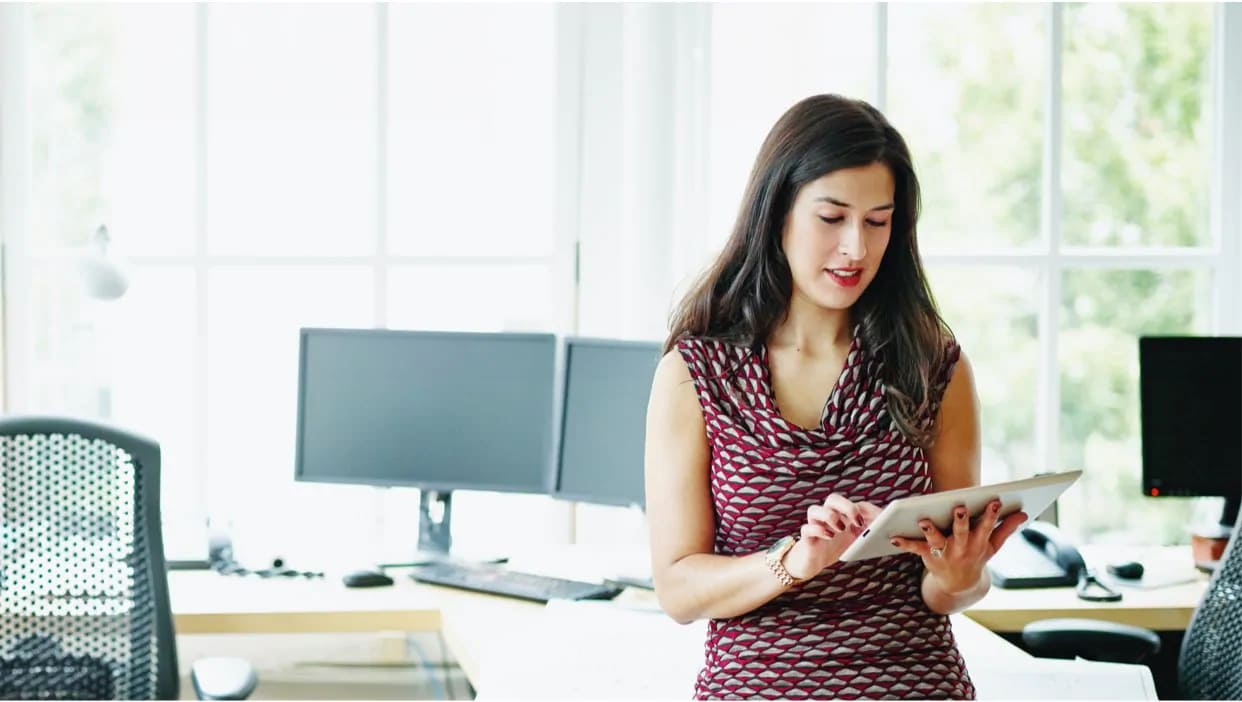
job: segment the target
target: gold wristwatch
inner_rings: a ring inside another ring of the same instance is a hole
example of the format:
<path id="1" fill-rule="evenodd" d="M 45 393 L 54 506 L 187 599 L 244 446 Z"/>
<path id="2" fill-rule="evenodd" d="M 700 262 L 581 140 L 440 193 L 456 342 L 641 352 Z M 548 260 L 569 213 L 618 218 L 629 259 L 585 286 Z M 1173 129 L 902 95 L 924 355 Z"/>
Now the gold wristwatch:
<path id="1" fill-rule="evenodd" d="M 785 536 L 774 543 L 765 551 L 765 562 L 769 569 L 774 573 L 781 583 L 787 587 L 802 581 L 790 574 L 783 563 L 783 558 L 796 543 L 797 539 L 793 536 Z"/>

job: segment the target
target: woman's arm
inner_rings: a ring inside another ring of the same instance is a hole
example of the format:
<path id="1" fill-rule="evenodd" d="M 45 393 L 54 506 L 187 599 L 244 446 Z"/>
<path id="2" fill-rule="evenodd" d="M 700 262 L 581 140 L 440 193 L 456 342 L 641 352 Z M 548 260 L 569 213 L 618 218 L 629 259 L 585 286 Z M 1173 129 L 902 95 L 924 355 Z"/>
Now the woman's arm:
<path id="1" fill-rule="evenodd" d="M 703 618 L 727 618 L 747 613 L 765 604 L 788 589 L 766 565 L 763 551 L 738 557 L 714 554 L 715 519 L 709 483 L 710 453 L 703 416 L 689 370 L 677 351 L 666 354 L 656 370 L 647 415 L 645 459 L 646 510 L 650 531 L 653 580 L 661 608 L 680 624 Z M 811 507 L 797 543 L 782 560 L 792 577 L 810 579 L 840 555 L 879 511 L 868 505 L 853 505 L 839 496 L 832 496 L 830 505 Z"/>
<path id="2" fill-rule="evenodd" d="M 647 414 L 645 460 L 646 509 L 650 532 L 653 579 L 661 608 L 675 620 L 684 624 L 704 617 L 723 618 L 749 612 L 776 597 L 787 589 L 765 564 L 762 552 L 740 557 L 714 555 L 714 515 L 709 486 L 709 448 L 704 421 L 694 385 L 684 360 L 675 349 L 664 356 L 655 373 Z"/>
<path id="3" fill-rule="evenodd" d="M 961 611 L 983 598 L 990 588 L 990 578 L 985 567 L 986 562 L 1026 518 L 1021 512 L 1008 516 L 997 526 L 996 503 L 992 503 L 972 530 L 965 509 L 955 513 L 953 533 L 941 558 L 931 558 L 926 542 L 914 550 L 924 556 L 925 570 L 922 586 L 922 595 L 930 610 L 944 614 Z M 934 491 L 938 492 L 979 485 L 980 475 L 980 429 L 979 412 L 972 367 L 963 352 L 947 386 L 936 421 L 937 435 L 928 455 Z"/>

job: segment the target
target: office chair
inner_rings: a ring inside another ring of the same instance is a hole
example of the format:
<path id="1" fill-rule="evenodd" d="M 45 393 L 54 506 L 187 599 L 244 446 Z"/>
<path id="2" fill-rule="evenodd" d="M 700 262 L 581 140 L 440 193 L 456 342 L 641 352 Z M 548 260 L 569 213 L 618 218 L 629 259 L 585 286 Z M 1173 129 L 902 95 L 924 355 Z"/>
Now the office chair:
<path id="1" fill-rule="evenodd" d="M 74 419 L 43 417 L 0 418 L 0 679 L 0 699 L 176 699 L 179 694 L 179 677 L 162 542 L 160 512 L 160 448 L 156 442 L 112 427 Z M 221 658 L 195 662 L 191 677 L 199 699 L 245 699 L 257 682 L 252 667 L 241 659 Z"/>
<path id="2" fill-rule="evenodd" d="M 1238 544 L 1242 521 L 1241 515 L 1234 527 L 1229 543 L 1186 630 L 1178 662 L 1178 685 L 1182 699 L 1242 699 L 1242 591 L 1242 546 Z M 1096 660 L 1138 663 L 1159 651 L 1159 637 L 1153 632 L 1144 628 L 1086 619 L 1051 619 L 1032 623 L 1023 629 L 1023 641 L 1033 655 L 1060 658 L 1080 657 Z"/>

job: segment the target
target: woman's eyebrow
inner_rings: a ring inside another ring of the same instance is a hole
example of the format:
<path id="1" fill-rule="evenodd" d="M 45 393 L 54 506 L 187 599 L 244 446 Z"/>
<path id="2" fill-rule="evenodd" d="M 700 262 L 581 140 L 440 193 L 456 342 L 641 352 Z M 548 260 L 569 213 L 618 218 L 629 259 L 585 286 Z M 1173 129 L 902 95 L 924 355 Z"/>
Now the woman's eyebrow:
<path id="1" fill-rule="evenodd" d="M 823 196 L 815 199 L 815 202 L 827 202 L 845 208 L 853 208 L 850 204 L 836 199 L 829 196 Z M 894 209 L 894 203 L 889 203 L 884 205 L 872 208 L 871 212 Z"/>

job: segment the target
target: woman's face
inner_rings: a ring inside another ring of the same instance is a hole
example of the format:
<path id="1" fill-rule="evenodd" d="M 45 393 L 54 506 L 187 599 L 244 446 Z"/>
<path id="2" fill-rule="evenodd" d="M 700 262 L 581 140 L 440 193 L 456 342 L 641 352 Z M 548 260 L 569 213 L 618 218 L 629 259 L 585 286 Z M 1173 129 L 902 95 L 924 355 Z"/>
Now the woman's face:
<path id="1" fill-rule="evenodd" d="M 866 166 L 837 170 L 804 185 L 797 194 L 785 220 L 781 244 L 791 270 L 795 296 L 799 295 L 824 308 L 847 309 L 853 305 L 876 275 L 890 238 L 895 189 L 894 179 L 888 167 L 880 162 Z"/>

